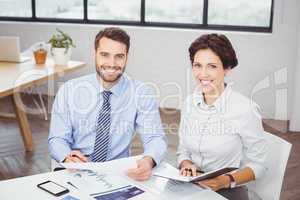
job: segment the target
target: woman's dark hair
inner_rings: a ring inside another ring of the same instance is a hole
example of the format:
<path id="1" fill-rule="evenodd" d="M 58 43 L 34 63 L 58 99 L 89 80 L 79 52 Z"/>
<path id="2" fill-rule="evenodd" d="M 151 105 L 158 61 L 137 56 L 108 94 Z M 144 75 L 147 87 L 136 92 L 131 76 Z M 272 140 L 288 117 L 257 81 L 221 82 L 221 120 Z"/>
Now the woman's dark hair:
<path id="1" fill-rule="evenodd" d="M 190 46 L 189 48 L 189 52 L 191 63 L 193 63 L 195 54 L 200 50 L 210 49 L 211 50 L 219 57 L 223 64 L 223 68 L 226 69 L 231 68 L 231 69 L 238 65 L 238 62 L 235 51 L 231 43 L 228 38 L 224 35 L 220 34 L 205 34 L 196 39 Z"/>
<path id="2" fill-rule="evenodd" d="M 119 28 L 115 27 L 111 27 L 107 28 L 104 28 L 106 29 L 102 30 L 96 35 L 94 43 L 95 47 L 95 49 L 96 51 L 99 45 L 99 40 L 104 37 L 106 37 L 112 40 L 120 42 L 126 45 L 126 47 L 127 53 L 128 53 L 130 46 L 130 38 L 128 34 L 123 30 Z"/>

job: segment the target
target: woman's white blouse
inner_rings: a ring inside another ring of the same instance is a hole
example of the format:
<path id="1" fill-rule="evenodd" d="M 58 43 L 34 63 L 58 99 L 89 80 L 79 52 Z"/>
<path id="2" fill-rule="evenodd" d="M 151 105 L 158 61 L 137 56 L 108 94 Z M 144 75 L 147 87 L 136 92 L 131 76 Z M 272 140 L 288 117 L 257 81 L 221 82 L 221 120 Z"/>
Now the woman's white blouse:
<path id="1" fill-rule="evenodd" d="M 241 94 L 232 90 L 228 85 L 219 98 L 210 106 L 205 104 L 201 92 L 194 93 L 186 99 L 182 112 L 179 133 L 179 145 L 177 153 L 178 157 L 178 165 L 184 160 L 190 160 L 198 166 L 202 171 L 209 171 L 224 167 L 249 167 L 253 170 L 256 179 L 260 178 L 267 169 L 265 165 L 266 155 L 266 143 L 260 115 L 256 104 Z"/>

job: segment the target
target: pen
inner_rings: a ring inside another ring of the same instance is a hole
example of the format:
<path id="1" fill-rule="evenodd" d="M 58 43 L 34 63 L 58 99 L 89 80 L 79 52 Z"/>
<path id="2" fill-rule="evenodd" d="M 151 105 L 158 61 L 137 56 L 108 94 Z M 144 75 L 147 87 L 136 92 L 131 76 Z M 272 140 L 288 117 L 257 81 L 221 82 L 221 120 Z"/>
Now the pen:
<path id="1" fill-rule="evenodd" d="M 202 173 L 202 174 L 206 172 L 203 171 L 198 169 L 195 171 L 198 173 Z M 184 170 L 192 172 L 192 169 L 186 169 Z"/>
<path id="2" fill-rule="evenodd" d="M 197 169 L 196 172 L 199 173 L 206 173 L 204 171 L 200 170 Z"/>
<path id="3" fill-rule="evenodd" d="M 79 188 L 77 187 L 69 181 L 66 183 L 68 184 L 77 189 Z"/>
<path id="4" fill-rule="evenodd" d="M 75 154 L 72 154 L 71 157 L 76 157 L 82 161 L 83 162 L 88 162 L 86 160 L 82 160 L 80 157 Z M 88 158 L 89 155 L 83 155 L 87 158 Z"/>

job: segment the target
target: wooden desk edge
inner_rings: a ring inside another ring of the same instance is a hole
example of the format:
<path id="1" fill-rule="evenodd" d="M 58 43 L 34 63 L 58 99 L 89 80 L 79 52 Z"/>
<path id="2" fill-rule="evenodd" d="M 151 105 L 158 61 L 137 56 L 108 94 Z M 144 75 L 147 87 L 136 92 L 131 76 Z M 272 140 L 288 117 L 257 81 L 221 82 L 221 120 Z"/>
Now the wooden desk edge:
<path id="1" fill-rule="evenodd" d="M 7 90 L 0 92 L 0 98 L 3 97 L 11 95 L 15 92 L 20 90 L 26 88 L 30 87 L 34 85 L 39 85 L 41 84 L 48 79 L 53 78 L 54 78 L 59 75 L 60 71 L 58 71 L 54 73 L 45 77 L 40 78 L 27 83 L 17 87 Z M 71 72 L 79 69 L 86 66 L 86 64 L 82 62 L 81 62 L 78 66 L 70 68 L 65 68 L 64 72 Z M 76 60 L 75 62 L 77 62 Z M 58 65 L 57 67 L 59 67 Z"/>

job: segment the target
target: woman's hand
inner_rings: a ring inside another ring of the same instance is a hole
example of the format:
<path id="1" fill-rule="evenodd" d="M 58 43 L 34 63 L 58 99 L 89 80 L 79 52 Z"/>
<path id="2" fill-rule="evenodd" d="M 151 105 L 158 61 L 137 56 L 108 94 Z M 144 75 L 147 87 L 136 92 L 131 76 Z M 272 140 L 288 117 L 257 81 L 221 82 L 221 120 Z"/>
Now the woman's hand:
<path id="1" fill-rule="evenodd" d="M 197 174 L 197 169 L 198 169 L 196 165 L 194 165 L 191 161 L 187 160 L 184 160 L 180 165 L 181 169 L 180 170 L 180 174 L 184 176 L 196 176 L 200 174 L 198 172 Z"/>
<path id="2" fill-rule="evenodd" d="M 196 183 L 202 187 L 204 186 L 202 185 L 204 185 L 210 188 L 214 191 L 217 191 L 224 188 L 229 188 L 230 182 L 230 181 L 229 177 L 225 175 L 222 175 L 215 178 L 209 179 L 208 179 L 201 181 L 200 181 Z"/>

